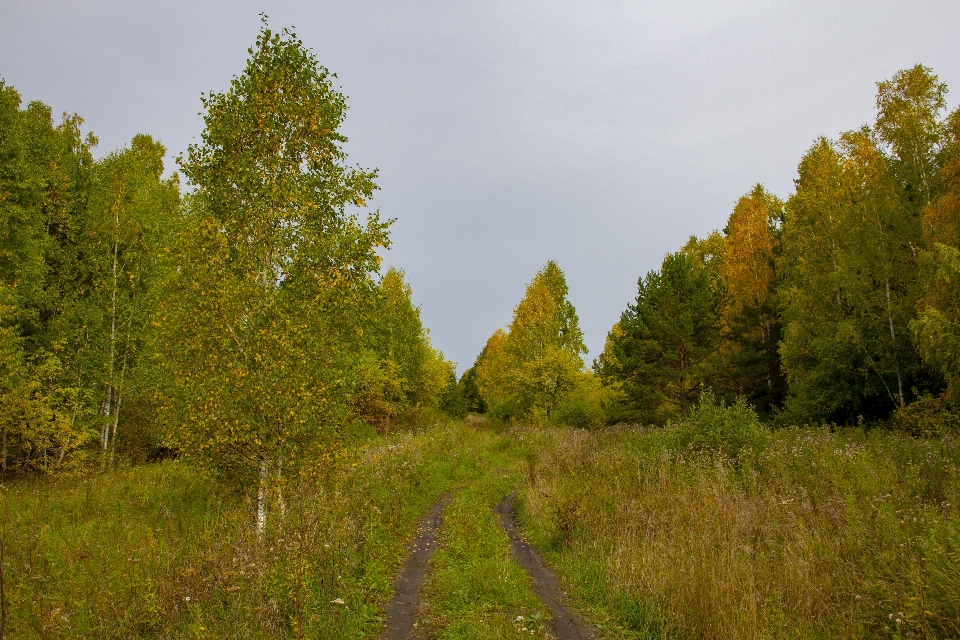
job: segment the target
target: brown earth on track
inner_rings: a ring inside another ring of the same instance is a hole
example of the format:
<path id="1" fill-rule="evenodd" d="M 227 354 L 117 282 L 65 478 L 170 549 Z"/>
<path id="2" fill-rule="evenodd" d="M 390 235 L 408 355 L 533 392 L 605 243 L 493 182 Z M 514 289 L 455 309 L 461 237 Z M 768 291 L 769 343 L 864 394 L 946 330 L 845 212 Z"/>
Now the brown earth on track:
<path id="1" fill-rule="evenodd" d="M 552 617 L 548 627 L 553 636 L 558 640 L 589 640 L 595 637 L 582 621 L 563 604 L 564 595 L 561 590 L 556 576 L 544 566 L 543 559 L 529 543 L 522 539 L 515 520 L 513 503 L 516 496 L 516 491 L 502 500 L 496 510 L 500 516 L 502 525 L 509 536 L 514 557 L 531 578 L 534 591 L 548 609 Z"/>
<path id="2" fill-rule="evenodd" d="M 420 608 L 420 596 L 419 592 L 428 571 L 428 561 L 437 548 L 436 532 L 442 520 L 442 511 L 451 499 L 451 495 L 445 495 L 433 506 L 427 516 L 419 523 L 417 536 L 408 545 L 408 558 L 395 581 L 395 593 L 385 608 L 387 629 L 383 637 L 390 640 L 407 640 L 413 638 L 414 620 Z"/>

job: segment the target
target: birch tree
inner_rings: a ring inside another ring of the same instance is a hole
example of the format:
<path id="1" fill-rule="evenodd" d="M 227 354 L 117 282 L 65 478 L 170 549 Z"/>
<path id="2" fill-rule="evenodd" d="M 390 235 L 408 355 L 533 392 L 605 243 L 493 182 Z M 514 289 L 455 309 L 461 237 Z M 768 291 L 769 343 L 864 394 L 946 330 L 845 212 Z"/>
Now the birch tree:
<path id="1" fill-rule="evenodd" d="M 101 394 L 99 406 L 102 467 L 113 457 L 126 384 L 131 380 L 131 372 L 139 363 L 138 355 L 154 304 L 153 290 L 161 275 L 161 252 L 168 243 L 170 229 L 177 216 L 180 200 L 178 176 L 162 179 L 165 147 L 148 136 L 138 134 L 129 147 L 109 154 L 96 163 L 88 206 L 85 252 L 86 280 L 90 282 L 91 300 L 84 303 L 87 309 L 88 341 L 86 351 L 96 353 L 97 362 L 91 364 Z"/>
<path id="2" fill-rule="evenodd" d="M 379 259 L 377 248 L 387 245 L 387 225 L 374 213 L 363 222 L 346 208 L 364 204 L 372 197 L 376 172 L 347 167 L 340 128 L 346 113 L 345 97 L 333 85 L 335 76 L 322 67 L 291 30 L 274 32 L 264 23 L 243 73 L 235 77 L 227 91 L 203 97 L 205 127 L 201 139 L 178 161 L 194 189 L 171 260 L 171 276 L 160 315 L 159 362 L 166 367 L 164 391 L 170 443 L 221 472 L 256 486 L 256 527 L 261 533 L 266 525 L 271 490 L 281 511 L 283 478 L 296 470 L 300 461 L 335 443 L 350 417 L 347 401 L 352 366 L 361 349 L 363 322 L 372 299 Z"/>
<path id="3" fill-rule="evenodd" d="M 794 419 L 827 418 L 850 423 L 858 417 L 882 418 L 911 401 L 913 392 L 931 388 L 931 377 L 924 371 L 908 329 L 917 309 L 919 268 L 918 259 L 923 243 L 920 211 L 942 190 L 938 169 L 944 130 L 942 116 L 946 87 L 927 69 L 919 65 L 878 84 L 876 125 L 843 134 L 837 142 L 820 139 L 801 161 L 796 193 L 787 203 L 780 270 L 784 277 L 778 296 L 785 328 L 780 352 L 790 388 L 787 406 Z"/>

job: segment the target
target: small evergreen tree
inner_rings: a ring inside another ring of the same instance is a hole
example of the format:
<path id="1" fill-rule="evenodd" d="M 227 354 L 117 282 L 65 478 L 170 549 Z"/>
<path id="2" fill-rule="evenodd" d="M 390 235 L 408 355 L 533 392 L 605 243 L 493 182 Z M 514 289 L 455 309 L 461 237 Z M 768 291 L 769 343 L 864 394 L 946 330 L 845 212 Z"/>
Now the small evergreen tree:
<path id="1" fill-rule="evenodd" d="M 629 305 L 618 324 L 620 330 L 611 332 L 608 338 L 608 348 L 599 363 L 599 373 L 607 383 L 619 384 L 633 409 L 653 419 L 661 419 L 672 410 L 687 414 L 712 372 L 710 358 L 715 355 L 719 341 L 720 299 L 717 280 L 710 270 L 698 259 L 681 252 L 667 255 L 659 272 L 651 271 L 638 282 L 639 291 L 635 303 Z"/>

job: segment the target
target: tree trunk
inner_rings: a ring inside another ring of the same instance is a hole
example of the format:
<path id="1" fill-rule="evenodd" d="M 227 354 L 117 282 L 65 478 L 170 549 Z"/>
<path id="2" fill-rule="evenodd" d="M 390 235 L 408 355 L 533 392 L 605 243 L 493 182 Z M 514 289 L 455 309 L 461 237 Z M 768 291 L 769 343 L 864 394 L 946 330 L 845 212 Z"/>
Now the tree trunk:
<path id="1" fill-rule="evenodd" d="M 896 337 L 894 328 L 894 324 L 892 316 L 892 308 L 889 278 L 885 280 L 886 289 L 887 311 L 889 325 L 889 329 L 893 345 L 894 356 L 896 364 L 896 373 L 898 381 L 898 387 L 899 403 L 902 408 L 905 404 L 905 396 L 903 387 L 903 383 L 898 360 L 896 357 Z"/>
<path id="2" fill-rule="evenodd" d="M 681 411 L 682 415 L 687 415 L 688 411 L 688 401 L 686 383 L 686 355 L 685 348 L 681 347 L 680 350 L 680 366 L 679 395 Z"/>
<path id="3" fill-rule="evenodd" d="M 111 317 L 110 338 L 110 347 L 108 365 L 108 376 L 106 397 L 101 407 L 101 415 L 104 419 L 102 430 L 102 449 L 103 459 L 101 467 L 105 467 L 107 449 L 110 441 L 111 417 L 113 406 L 113 380 L 115 356 L 116 320 L 116 304 L 118 269 L 119 225 L 119 209 L 115 204 L 115 230 L 112 265 Z"/>
<path id="4" fill-rule="evenodd" d="M 276 477 L 277 484 L 276 493 L 278 513 L 282 523 L 284 521 L 286 514 L 286 505 L 283 494 L 282 479 L 282 459 L 278 456 L 276 464 L 277 468 Z"/>
<path id="5" fill-rule="evenodd" d="M 259 481 L 257 502 L 256 527 L 258 538 L 262 539 L 265 531 L 266 517 L 267 488 L 269 465 L 265 455 L 261 453 L 259 459 Z"/>

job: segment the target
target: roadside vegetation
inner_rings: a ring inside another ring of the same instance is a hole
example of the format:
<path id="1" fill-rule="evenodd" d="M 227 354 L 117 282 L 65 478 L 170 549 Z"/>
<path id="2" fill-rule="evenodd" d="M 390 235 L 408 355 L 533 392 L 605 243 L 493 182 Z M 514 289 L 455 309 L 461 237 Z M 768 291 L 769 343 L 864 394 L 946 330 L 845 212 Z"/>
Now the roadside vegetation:
<path id="1" fill-rule="evenodd" d="M 321 474 L 291 480 L 283 510 L 269 520 L 262 536 L 258 536 L 251 519 L 254 495 L 218 485 L 189 462 L 170 461 L 61 481 L 40 479 L 11 487 L 4 493 L 6 633 L 15 638 L 244 637 L 360 638 L 376 636 L 383 624 L 381 606 L 392 591 L 392 580 L 419 519 L 438 496 L 468 482 L 487 467 L 481 463 L 493 435 L 452 422 L 421 433 L 392 435 L 350 450 L 325 465 Z"/>
<path id="2" fill-rule="evenodd" d="M 695 408 L 688 422 L 657 429 L 624 428 L 598 432 L 520 428 L 515 433 L 527 452 L 530 471 L 522 496 L 523 523 L 529 536 L 566 578 L 566 584 L 611 637 L 776 638 L 896 637 L 951 638 L 960 635 L 960 437 L 921 439 L 886 430 L 803 428 L 753 434 L 745 447 L 737 434 L 732 442 L 691 440 L 685 431 L 716 428 L 717 410 L 704 417 Z"/>

